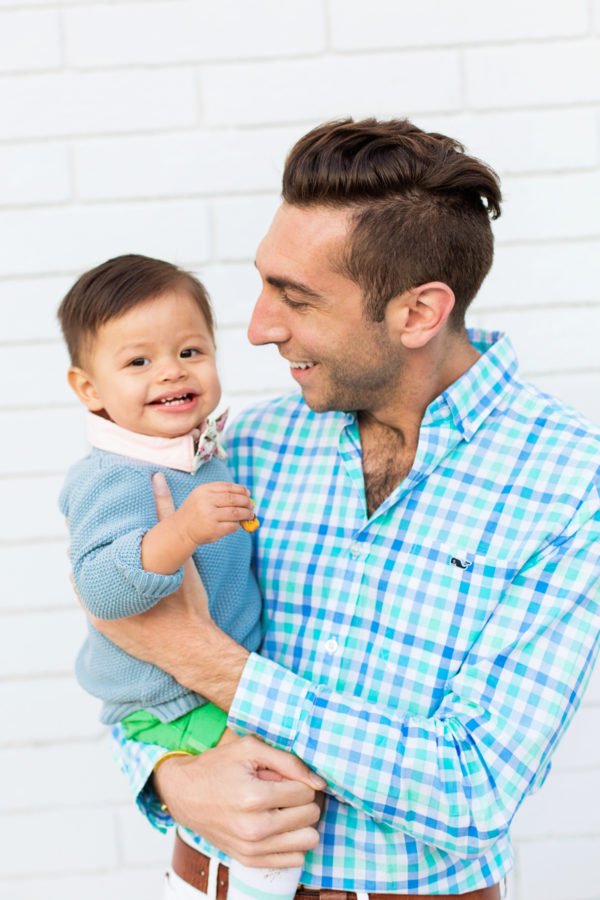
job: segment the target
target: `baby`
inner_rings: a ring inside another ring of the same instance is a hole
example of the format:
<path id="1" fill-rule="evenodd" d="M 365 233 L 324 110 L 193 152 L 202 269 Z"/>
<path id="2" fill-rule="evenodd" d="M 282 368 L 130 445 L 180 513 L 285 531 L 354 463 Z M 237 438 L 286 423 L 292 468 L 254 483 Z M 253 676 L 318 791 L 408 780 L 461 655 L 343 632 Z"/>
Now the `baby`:
<path id="1" fill-rule="evenodd" d="M 92 452 L 69 470 L 58 504 L 69 522 L 73 579 L 86 609 L 101 619 L 120 618 L 143 612 L 180 587 L 183 563 L 192 556 L 206 588 L 211 616 L 222 629 L 252 652 L 261 642 L 261 596 L 250 566 L 251 540 L 247 531 L 259 526 L 247 488 L 231 483 L 219 437 L 225 421 L 209 419 L 221 398 L 211 309 L 207 293 L 197 278 L 171 264 L 135 254 L 114 258 L 81 276 L 62 301 L 58 314 L 71 359 L 68 382 L 87 409 L 87 435 Z M 76 661 L 76 674 L 83 688 L 103 701 L 101 720 L 108 724 L 122 722 L 128 736 L 175 751 L 197 753 L 216 745 L 225 731 L 226 714 L 151 664 L 134 659 L 104 637 L 90 624 L 87 639 Z M 285 898 L 294 896 L 299 872 L 248 869 L 230 861 L 229 899 L 255 896 L 258 883 L 265 897 Z M 177 511 L 157 524 L 151 481 L 154 472 L 165 474 Z"/>

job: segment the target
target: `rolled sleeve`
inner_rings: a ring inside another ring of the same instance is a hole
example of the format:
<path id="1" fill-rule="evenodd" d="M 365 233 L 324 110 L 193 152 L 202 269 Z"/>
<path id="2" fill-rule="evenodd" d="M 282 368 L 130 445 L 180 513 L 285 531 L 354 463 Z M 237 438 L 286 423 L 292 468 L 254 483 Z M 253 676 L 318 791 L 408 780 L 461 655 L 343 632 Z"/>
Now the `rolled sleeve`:
<path id="1" fill-rule="evenodd" d="M 175 824 L 169 813 L 161 809 L 161 803 L 151 784 L 150 779 L 156 764 L 162 756 L 169 752 L 167 748 L 127 739 L 124 728 L 119 723 L 112 728 L 111 732 L 113 743 L 113 756 L 128 781 L 130 791 L 140 811 L 156 829 L 164 833 L 167 829 Z"/>
<path id="2" fill-rule="evenodd" d="M 230 728 L 241 734 L 253 733 L 285 750 L 292 750 L 302 719 L 314 698 L 310 683 L 270 660 L 252 652 L 246 662 L 229 714 L 228 723 Z"/>
<path id="3" fill-rule="evenodd" d="M 111 552 L 116 572 L 135 592 L 139 599 L 138 603 L 133 595 L 128 605 L 130 610 L 126 615 L 132 615 L 143 611 L 163 597 L 175 592 L 180 586 L 183 579 L 183 566 L 171 574 L 160 574 L 145 570 L 142 566 L 141 557 L 141 542 L 146 530 L 139 529 L 115 539 L 111 547 Z"/>

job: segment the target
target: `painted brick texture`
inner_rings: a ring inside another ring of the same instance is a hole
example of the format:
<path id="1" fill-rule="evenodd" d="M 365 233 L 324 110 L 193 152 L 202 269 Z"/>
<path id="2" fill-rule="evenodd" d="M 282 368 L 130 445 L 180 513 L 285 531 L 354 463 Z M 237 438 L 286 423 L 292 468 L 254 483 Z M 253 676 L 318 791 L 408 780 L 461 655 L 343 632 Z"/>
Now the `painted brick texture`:
<path id="1" fill-rule="evenodd" d="M 0 656 L 1 772 L 10 774 L 0 795 L 0 897 L 15 900 L 99 898 L 159 900 L 170 840 L 151 829 L 134 809 L 97 716 L 98 704 L 78 689 L 71 669 L 85 627 L 68 583 L 67 536 L 55 500 L 66 469 L 84 450 L 81 410 L 65 384 L 67 357 L 56 326 L 55 309 L 71 282 L 83 269 L 121 252 L 141 252 L 170 259 L 197 272 L 211 291 L 219 325 L 218 340 L 224 387 L 234 412 L 255 400 L 290 388 L 289 373 L 273 348 L 251 349 L 244 334 L 259 284 L 253 262 L 256 247 L 277 205 L 283 158 L 297 137 L 324 118 L 408 115 L 424 128 L 450 133 L 495 167 L 504 180 L 505 206 L 496 230 L 496 262 L 469 316 L 473 324 L 509 330 L 527 376 L 600 423 L 600 0 L 459 0 L 455 2 L 392 0 L 251 0 L 0 0 L 0 426 L 4 444 L 0 459 L 0 563 L 4 577 L 0 608 L 4 651 Z M 600 788 L 600 668 L 540 793 L 524 804 L 515 821 L 516 866 L 511 900 L 599 900 L 600 819 L 596 801 Z"/>

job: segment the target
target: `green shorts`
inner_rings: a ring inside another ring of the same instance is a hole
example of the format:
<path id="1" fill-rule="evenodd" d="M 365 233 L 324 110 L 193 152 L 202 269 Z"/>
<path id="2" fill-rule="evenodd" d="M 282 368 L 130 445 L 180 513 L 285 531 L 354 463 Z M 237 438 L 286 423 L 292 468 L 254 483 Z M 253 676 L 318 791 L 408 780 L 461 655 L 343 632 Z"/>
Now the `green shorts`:
<path id="1" fill-rule="evenodd" d="M 194 754 L 198 754 L 217 745 L 226 727 L 228 715 L 212 703 L 207 703 L 170 722 L 163 722 L 151 713 L 144 710 L 137 711 L 124 718 L 122 722 L 127 737 L 146 743 L 159 745 L 172 750 L 181 750 Z"/>

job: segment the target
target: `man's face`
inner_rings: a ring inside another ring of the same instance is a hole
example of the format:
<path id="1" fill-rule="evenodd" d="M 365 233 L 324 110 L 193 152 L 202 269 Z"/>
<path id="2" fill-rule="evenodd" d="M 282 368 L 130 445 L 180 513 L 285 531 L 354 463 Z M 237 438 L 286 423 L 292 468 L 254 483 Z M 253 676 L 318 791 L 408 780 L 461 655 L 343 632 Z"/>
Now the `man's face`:
<path id="1" fill-rule="evenodd" d="M 256 262 L 263 284 L 248 331 L 250 342 L 257 345 L 275 343 L 283 357 L 289 360 L 292 375 L 300 386 L 305 401 L 314 411 L 339 410 L 363 410 L 375 413 L 391 402 L 393 394 L 398 391 L 403 361 L 402 347 L 392 340 L 386 320 L 378 324 L 366 318 L 360 286 L 335 270 L 343 254 L 350 222 L 350 211 L 323 207 L 301 208 L 284 203 L 275 215 L 272 225 L 258 248 Z"/>

